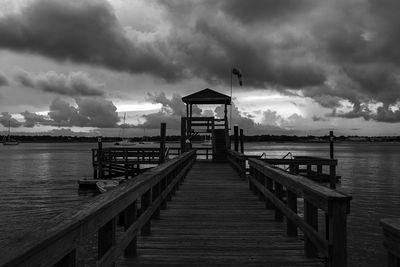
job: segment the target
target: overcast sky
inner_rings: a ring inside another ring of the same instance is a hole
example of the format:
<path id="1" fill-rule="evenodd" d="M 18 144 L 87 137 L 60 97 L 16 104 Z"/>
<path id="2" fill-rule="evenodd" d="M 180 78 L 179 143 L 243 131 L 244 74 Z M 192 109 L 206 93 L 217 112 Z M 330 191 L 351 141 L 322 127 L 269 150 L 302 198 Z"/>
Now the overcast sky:
<path id="1" fill-rule="evenodd" d="M 170 134 L 178 133 L 180 118 L 185 109 L 180 97 L 208 88 L 230 95 L 230 72 L 233 67 L 239 68 L 243 76 L 243 87 L 234 78 L 233 85 L 234 105 L 232 109 L 233 124 L 239 124 L 247 134 L 274 134 L 323 135 L 334 129 L 336 135 L 398 135 L 400 123 L 400 15 L 400 0 L 282 0 L 278 1 L 268 0 L 162 0 L 0 0 L 0 131 L 5 131 L 9 121 L 15 133 L 29 132 L 57 134 L 119 135 L 125 112 L 129 135 L 157 134 L 160 122 L 166 122 Z M 195 113 L 206 115 L 222 113 L 220 107 L 200 106 Z"/>

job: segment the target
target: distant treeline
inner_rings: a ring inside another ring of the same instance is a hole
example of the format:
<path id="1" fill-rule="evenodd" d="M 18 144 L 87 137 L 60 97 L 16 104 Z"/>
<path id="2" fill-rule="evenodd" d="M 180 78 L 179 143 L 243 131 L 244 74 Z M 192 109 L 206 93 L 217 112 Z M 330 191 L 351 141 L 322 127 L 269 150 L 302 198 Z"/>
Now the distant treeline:
<path id="1" fill-rule="evenodd" d="M 252 136 L 244 136 L 244 141 L 247 142 L 329 142 L 329 136 L 314 136 L 310 135 L 308 136 L 274 135 L 254 135 Z M 23 135 L 19 136 L 13 136 L 13 138 L 21 142 L 91 142 L 97 142 L 97 137 L 71 136 L 61 136 L 39 135 Z M 365 142 L 400 142 L 400 136 L 381 136 L 377 137 L 355 136 L 337 136 L 334 141 Z M 160 136 L 150 136 L 148 137 L 135 137 L 129 140 L 138 142 L 144 140 L 149 141 L 160 141 Z M 118 137 L 102 137 L 102 142 L 116 142 L 122 139 Z M 180 142 L 180 136 L 166 136 L 167 142 Z M 191 141 L 201 141 L 201 136 L 195 136 Z M 230 137 L 233 141 L 233 136 Z"/>

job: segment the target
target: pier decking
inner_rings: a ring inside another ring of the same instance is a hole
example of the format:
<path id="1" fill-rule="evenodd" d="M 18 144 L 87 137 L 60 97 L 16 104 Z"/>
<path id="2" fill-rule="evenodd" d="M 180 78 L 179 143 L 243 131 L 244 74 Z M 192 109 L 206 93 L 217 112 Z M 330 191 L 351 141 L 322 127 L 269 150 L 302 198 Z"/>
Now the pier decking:
<path id="1" fill-rule="evenodd" d="M 188 174 L 181 188 L 174 197 L 167 210 L 161 211 L 161 220 L 153 220 L 152 235 L 138 238 L 138 257 L 131 259 L 120 259 L 116 266 L 245 266 L 324 266 L 321 259 L 309 259 L 304 256 L 303 241 L 296 237 L 287 237 L 282 223 L 274 221 L 274 215 L 272 210 L 266 210 L 263 202 L 258 201 L 257 197 L 248 189 L 248 184 L 240 178 L 228 163 L 196 162 Z"/>

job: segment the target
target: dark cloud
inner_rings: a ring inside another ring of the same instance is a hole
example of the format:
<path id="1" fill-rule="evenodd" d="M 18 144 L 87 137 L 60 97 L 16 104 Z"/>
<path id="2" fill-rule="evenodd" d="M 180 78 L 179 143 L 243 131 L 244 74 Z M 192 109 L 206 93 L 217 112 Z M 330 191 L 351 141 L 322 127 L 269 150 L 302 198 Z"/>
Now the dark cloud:
<path id="1" fill-rule="evenodd" d="M 400 123 L 400 110 L 398 106 L 396 110 L 391 109 L 390 107 L 386 105 L 378 107 L 375 112 L 370 110 L 367 106 L 356 103 L 351 111 L 347 112 L 334 112 L 330 115 L 332 116 L 344 118 L 362 118 L 365 120 L 372 120 L 380 122 L 393 123 Z"/>
<path id="2" fill-rule="evenodd" d="M 41 125 L 52 125 L 55 123 L 49 119 L 49 118 L 43 115 L 38 114 L 27 111 L 23 112 L 21 114 L 24 118 L 25 122 L 24 120 L 23 126 L 26 127 L 30 128 Z"/>
<path id="3" fill-rule="evenodd" d="M 164 92 L 160 92 L 162 93 L 147 93 L 147 99 L 153 103 L 158 103 L 162 104 L 162 112 L 173 116 L 186 116 L 186 107 L 183 101 L 182 102 L 182 98 L 183 97 L 178 94 L 173 94 L 172 98 L 170 99 L 167 98 Z M 199 115 L 202 113 L 202 109 L 197 106 L 198 105 L 193 105 L 192 107 L 192 111 L 193 115 Z"/>
<path id="4" fill-rule="evenodd" d="M 284 0 L 280 1 L 270 0 L 252 0 L 251 2 L 239 0 L 224 0 L 221 5 L 223 10 L 228 14 L 238 19 L 244 23 L 270 23 L 276 21 L 280 23 L 284 20 L 290 20 L 291 17 L 310 10 L 313 6 L 312 4 L 316 5 L 315 1 L 301 0 Z"/>
<path id="5" fill-rule="evenodd" d="M 106 128 L 116 127 L 119 120 L 115 105 L 110 101 L 100 98 L 86 98 L 76 99 L 77 107 L 72 106 L 67 102 L 58 98 L 51 103 L 48 115 L 53 122 L 55 126 L 63 127 L 68 126 L 93 127 Z"/>
<path id="6" fill-rule="evenodd" d="M 314 115 L 313 114 L 312 119 L 314 122 L 321 121 L 325 121 L 327 120 L 323 118 L 316 115 Z"/>
<path id="7" fill-rule="evenodd" d="M 110 101 L 100 98 L 75 98 L 76 106 L 72 105 L 64 100 L 57 98 L 51 102 L 47 116 L 27 111 L 20 113 L 24 118 L 24 122 L 22 123 L 12 118 L 10 114 L 4 112 L 0 118 L 0 123 L 5 126 L 8 126 L 8 122 L 10 119 L 13 127 L 17 127 L 22 126 L 30 128 L 38 126 L 70 127 L 76 126 L 81 127 L 112 128 L 119 126 L 117 124 L 120 120 L 114 104 Z"/>
<path id="8" fill-rule="evenodd" d="M 180 67 L 172 63 L 172 60 L 166 57 L 168 51 L 164 49 L 161 44 L 136 41 L 134 42 L 127 38 L 124 29 L 119 23 L 111 6 L 105 1 L 101 0 L 85 1 L 75 0 L 69 1 L 55 0 L 40 0 L 31 2 L 18 13 L 9 15 L 0 19 L 0 47 L 13 50 L 39 53 L 60 60 L 71 60 L 77 62 L 101 65 L 112 69 L 126 71 L 134 73 L 147 73 L 156 75 L 170 81 L 174 80 L 180 75 Z"/>
<path id="9" fill-rule="evenodd" d="M 54 93 L 56 94 L 76 97 L 77 96 L 104 96 L 104 90 L 103 92 L 104 85 L 97 83 L 89 78 L 87 74 L 83 72 L 72 72 L 67 75 L 61 74 L 51 71 L 44 73 L 35 74 L 31 72 L 26 71 L 22 69 L 18 69 L 14 71 L 14 79 L 19 83 L 24 86 L 33 88 L 41 90 L 44 92 Z"/>
<path id="10" fill-rule="evenodd" d="M 23 124 L 11 116 L 12 115 L 7 112 L 2 112 L 0 118 L 0 124 L 4 126 L 5 127 L 9 127 L 9 126 L 13 128 L 19 127 Z"/>
<path id="11" fill-rule="evenodd" d="M 4 73 L 3 74 L 0 70 L 0 87 L 3 86 L 5 86 L 9 84 L 8 80 Z"/>

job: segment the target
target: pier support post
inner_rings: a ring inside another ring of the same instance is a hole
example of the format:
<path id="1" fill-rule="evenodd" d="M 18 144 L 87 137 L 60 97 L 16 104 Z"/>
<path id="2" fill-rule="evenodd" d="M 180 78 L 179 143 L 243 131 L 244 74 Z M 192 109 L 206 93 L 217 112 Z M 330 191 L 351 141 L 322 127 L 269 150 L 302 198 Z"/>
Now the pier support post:
<path id="1" fill-rule="evenodd" d="M 243 129 L 240 129 L 240 151 L 243 155 L 244 153 L 244 136 Z"/>
<path id="2" fill-rule="evenodd" d="M 289 190 L 287 190 L 287 204 L 288 208 L 292 210 L 293 212 L 297 214 L 297 195 L 291 191 Z M 294 222 L 287 218 L 287 235 L 290 236 L 297 236 L 298 234 L 298 230 L 296 225 Z"/>
<path id="3" fill-rule="evenodd" d="M 330 150 L 330 159 L 334 159 L 334 138 L 333 131 L 330 131 L 329 134 Z"/>
<path id="4" fill-rule="evenodd" d="M 116 219 L 114 218 L 107 223 L 102 227 L 99 229 L 98 234 L 98 259 L 100 260 L 115 243 L 116 239 L 115 233 L 116 229 Z"/>
<path id="5" fill-rule="evenodd" d="M 266 188 L 269 192 L 273 193 L 273 180 L 271 178 L 267 177 L 265 177 L 265 182 Z M 267 197 L 266 200 L 266 209 L 268 210 L 270 210 L 274 209 L 274 205 Z"/>
<path id="6" fill-rule="evenodd" d="M 152 189 L 152 202 L 153 202 L 160 196 L 161 190 L 161 182 L 158 182 Z M 152 219 L 160 219 L 160 207 L 158 207 L 155 211 L 152 216 Z"/>
<path id="7" fill-rule="evenodd" d="M 55 267 L 75 267 L 76 265 L 76 249 L 74 249 L 65 256 L 58 262 L 53 266 Z"/>
<path id="8" fill-rule="evenodd" d="M 345 201 L 335 201 L 329 205 L 328 209 L 329 217 L 329 240 L 332 246 L 329 252 L 329 259 L 328 266 L 333 267 L 347 267 L 347 207 L 348 203 Z"/>
<path id="9" fill-rule="evenodd" d="M 98 171 L 98 177 L 99 179 L 103 179 L 103 165 L 102 161 L 103 157 L 102 148 L 102 136 L 99 136 L 98 139 L 98 151 L 97 155 Z"/>
<path id="10" fill-rule="evenodd" d="M 131 205 L 127 207 L 124 213 L 124 226 L 125 232 L 137 219 L 137 201 L 134 201 Z M 136 257 L 137 253 L 136 251 L 137 247 L 137 238 L 136 236 L 132 238 L 132 239 L 126 248 L 124 252 L 124 256 L 128 258 Z"/>
<path id="11" fill-rule="evenodd" d="M 146 210 L 150 207 L 152 200 L 152 191 L 150 188 L 147 192 L 142 195 L 141 200 L 141 214 L 145 213 Z M 141 231 L 142 236 L 146 236 L 151 234 L 151 218 L 148 219 L 148 220 L 142 228 Z"/>
<path id="12" fill-rule="evenodd" d="M 160 149 L 159 164 L 161 164 L 165 162 L 165 152 L 166 134 L 166 123 L 161 123 L 160 130 L 160 136 L 161 140 L 160 141 Z"/>
<path id="13" fill-rule="evenodd" d="M 238 125 L 234 125 L 234 150 L 238 152 L 239 150 L 239 130 Z"/>
<path id="14" fill-rule="evenodd" d="M 182 155 L 185 151 L 186 153 L 186 127 L 187 119 L 185 117 L 181 117 L 181 131 L 180 148 L 181 153 Z"/>
<path id="15" fill-rule="evenodd" d="M 276 181 L 274 181 L 275 192 L 275 196 L 282 201 L 283 201 L 283 186 L 279 183 Z M 278 209 L 280 208 L 275 208 L 275 220 L 278 221 L 283 221 L 283 213 Z"/>
<path id="16" fill-rule="evenodd" d="M 309 225 L 318 231 L 318 209 L 305 198 L 304 201 L 304 218 L 307 224 Z M 304 244 L 305 256 L 309 258 L 313 258 L 318 256 L 318 250 L 317 248 L 310 239 L 306 236 L 304 238 Z"/>

